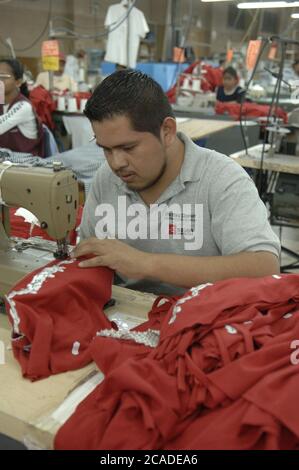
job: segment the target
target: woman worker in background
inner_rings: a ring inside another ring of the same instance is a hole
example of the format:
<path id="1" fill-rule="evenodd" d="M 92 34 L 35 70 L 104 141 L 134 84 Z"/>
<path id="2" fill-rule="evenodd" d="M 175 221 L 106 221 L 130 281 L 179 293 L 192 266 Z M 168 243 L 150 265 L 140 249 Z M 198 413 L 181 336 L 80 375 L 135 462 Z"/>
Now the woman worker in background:
<path id="1" fill-rule="evenodd" d="M 42 125 L 35 113 L 31 103 L 28 98 L 29 94 L 27 86 L 23 81 L 23 66 L 17 59 L 4 59 L 0 61 L 0 79 L 4 84 L 5 101 L 4 105 L 0 104 L 0 147 L 9 149 L 18 152 L 30 153 L 33 155 L 43 156 L 43 130 Z"/>
<path id="2" fill-rule="evenodd" d="M 240 103 L 245 95 L 245 90 L 241 88 L 238 84 L 239 83 L 239 79 L 238 75 L 236 71 L 233 67 L 229 66 L 223 72 L 223 85 L 218 87 L 216 97 L 217 101 L 224 102 L 235 102 Z"/>

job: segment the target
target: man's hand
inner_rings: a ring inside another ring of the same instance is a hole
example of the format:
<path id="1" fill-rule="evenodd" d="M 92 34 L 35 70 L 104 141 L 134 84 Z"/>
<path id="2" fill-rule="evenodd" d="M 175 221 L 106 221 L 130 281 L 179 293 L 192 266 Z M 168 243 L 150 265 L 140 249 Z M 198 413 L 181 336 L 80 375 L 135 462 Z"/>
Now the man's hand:
<path id="1" fill-rule="evenodd" d="M 87 255 L 94 255 L 94 257 L 79 263 L 79 267 L 85 268 L 86 267 L 104 266 L 110 268 L 129 278 L 136 279 L 142 279 L 146 277 L 151 260 L 150 254 L 135 249 L 118 240 L 112 239 L 108 239 L 100 240 L 96 238 L 90 238 L 81 242 L 72 252 L 71 257 L 76 258 Z"/>

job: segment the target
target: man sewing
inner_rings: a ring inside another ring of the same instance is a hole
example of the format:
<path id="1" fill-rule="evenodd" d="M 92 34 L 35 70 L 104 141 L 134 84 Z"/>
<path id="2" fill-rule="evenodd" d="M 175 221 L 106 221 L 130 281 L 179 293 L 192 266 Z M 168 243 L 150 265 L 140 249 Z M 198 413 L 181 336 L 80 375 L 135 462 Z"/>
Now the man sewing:
<path id="1" fill-rule="evenodd" d="M 116 282 L 123 286 L 156 293 L 179 294 L 194 285 L 235 277 L 257 277 L 278 273 L 280 245 L 268 222 L 266 209 L 251 179 L 241 167 L 227 156 L 197 146 L 185 135 L 178 133 L 173 112 L 160 86 L 153 80 L 140 72 L 130 71 L 119 71 L 106 78 L 96 89 L 86 105 L 85 114 L 90 119 L 98 145 L 104 150 L 106 161 L 96 173 L 85 205 L 81 227 L 81 242 L 72 253 L 74 257 L 89 256 L 80 263 L 82 268 L 89 266 L 107 266 L 116 271 Z"/>

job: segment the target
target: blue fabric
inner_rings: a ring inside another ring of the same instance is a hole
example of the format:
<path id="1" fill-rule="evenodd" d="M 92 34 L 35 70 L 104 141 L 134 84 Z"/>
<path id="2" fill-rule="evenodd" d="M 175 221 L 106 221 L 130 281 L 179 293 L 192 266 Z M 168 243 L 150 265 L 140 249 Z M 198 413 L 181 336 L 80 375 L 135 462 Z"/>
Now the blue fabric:
<path id="1" fill-rule="evenodd" d="M 57 154 L 59 151 L 57 144 L 54 137 L 52 133 L 49 129 L 45 124 L 43 124 L 44 138 L 44 153 L 45 157 L 49 157 Z"/>

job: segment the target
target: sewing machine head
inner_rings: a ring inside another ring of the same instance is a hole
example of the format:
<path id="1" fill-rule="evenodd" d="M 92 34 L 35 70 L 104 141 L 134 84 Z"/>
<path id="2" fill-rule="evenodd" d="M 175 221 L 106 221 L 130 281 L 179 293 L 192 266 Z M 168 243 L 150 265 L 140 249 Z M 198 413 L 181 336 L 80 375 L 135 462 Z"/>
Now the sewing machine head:
<path id="1" fill-rule="evenodd" d="M 75 228 L 79 197 L 78 190 L 78 183 L 75 176 L 70 170 L 65 170 L 59 163 L 52 168 L 30 167 L 0 163 L 0 210 L 2 217 L 0 217 L 0 295 L 7 292 L 14 284 L 25 275 L 47 262 L 39 256 L 22 250 L 19 246 L 16 250 L 16 245 L 10 238 L 9 212 L 7 207 L 23 207 L 34 214 L 47 234 L 57 242 L 57 248 L 53 253 L 55 257 L 63 258 L 68 255 L 67 241 L 70 231 Z M 28 249 L 28 243 L 24 244 Z"/>

